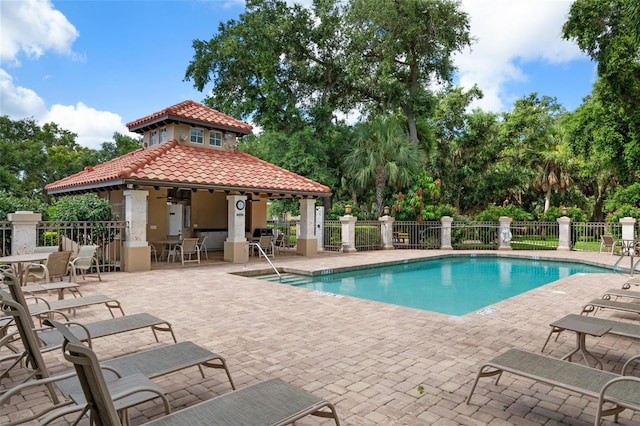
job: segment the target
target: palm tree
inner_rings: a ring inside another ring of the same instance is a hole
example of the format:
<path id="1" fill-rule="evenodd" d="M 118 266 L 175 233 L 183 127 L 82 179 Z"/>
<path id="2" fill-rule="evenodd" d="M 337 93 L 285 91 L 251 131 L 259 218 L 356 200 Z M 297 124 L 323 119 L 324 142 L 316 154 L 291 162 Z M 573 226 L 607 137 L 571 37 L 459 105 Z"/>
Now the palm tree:
<path id="1" fill-rule="evenodd" d="M 378 215 L 382 214 L 384 203 L 384 191 L 387 185 L 396 186 L 407 186 L 419 171 L 421 166 L 420 155 L 417 145 L 410 143 L 407 132 L 401 127 L 397 119 L 392 116 L 380 116 L 369 122 L 362 123 L 356 127 L 352 146 L 343 160 L 344 174 L 352 183 L 352 187 L 362 192 L 366 191 L 373 185 L 375 189 L 376 204 Z"/>
<path id="2" fill-rule="evenodd" d="M 549 143 L 547 150 L 541 153 L 541 162 L 538 163 L 538 172 L 534 184 L 536 190 L 544 192 L 545 196 L 544 211 L 546 213 L 550 206 L 552 191 L 559 191 L 564 192 L 572 185 L 573 181 L 569 172 L 571 165 L 571 155 L 568 150 L 567 144 L 564 141 L 564 136 L 561 127 L 557 125 L 551 128 L 550 133 L 548 137 Z"/>

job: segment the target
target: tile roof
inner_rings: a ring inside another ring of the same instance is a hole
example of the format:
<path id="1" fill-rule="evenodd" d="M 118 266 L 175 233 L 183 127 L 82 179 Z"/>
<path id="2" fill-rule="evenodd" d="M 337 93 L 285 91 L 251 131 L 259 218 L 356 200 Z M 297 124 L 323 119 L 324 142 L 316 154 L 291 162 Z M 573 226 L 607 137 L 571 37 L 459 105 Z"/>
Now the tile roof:
<path id="1" fill-rule="evenodd" d="M 82 171 L 47 185 L 45 190 L 53 194 L 71 193 L 100 188 L 120 186 L 127 183 L 137 183 L 147 185 L 199 187 L 254 191 L 308 195 L 321 195 L 329 193 L 330 188 L 243 152 L 184 145 L 174 140 L 164 144 L 137 150 L 94 167 L 88 166 Z"/>
<path id="2" fill-rule="evenodd" d="M 148 125 L 166 120 L 195 122 L 204 124 L 210 127 L 233 130 L 241 134 L 246 134 L 250 133 L 253 127 L 248 124 L 199 103 L 189 100 L 187 100 L 147 116 L 128 123 L 127 126 L 130 131 L 141 133 L 143 128 Z"/>

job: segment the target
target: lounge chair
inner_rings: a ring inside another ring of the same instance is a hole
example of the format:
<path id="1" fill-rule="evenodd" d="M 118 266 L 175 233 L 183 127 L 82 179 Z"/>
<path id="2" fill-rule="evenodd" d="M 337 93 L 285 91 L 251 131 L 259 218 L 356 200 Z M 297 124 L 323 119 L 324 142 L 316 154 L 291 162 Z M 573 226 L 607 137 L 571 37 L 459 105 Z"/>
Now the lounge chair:
<path id="1" fill-rule="evenodd" d="M 50 301 L 37 296 L 30 297 L 39 303 L 28 304 L 16 277 L 9 274 L 5 274 L 4 284 L 8 287 L 11 297 L 27 309 L 34 316 L 42 317 L 44 315 L 51 317 L 53 312 L 60 312 L 66 310 L 73 310 L 75 314 L 75 309 L 88 306 L 104 304 L 108 308 L 112 318 L 115 318 L 113 311 L 115 309 L 119 310 L 123 316 L 125 315 L 122 307 L 119 301 L 111 297 L 104 295 L 94 295 L 69 299 Z"/>
<path id="2" fill-rule="evenodd" d="M 79 284 L 70 282 L 53 282 L 55 283 L 31 284 L 26 286 L 22 286 L 21 289 L 24 293 L 28 294 L 33 295 L 37 293 L 44 292 L 56 291 L 58 295 L 58 299 L 60 300 L 64 299 L 64 291 L 67 290 L 75 297 L 83 297 L 79 289 Z"/>
<path id="3" fill-rule="evenodd" d="M 217 425 L 234 426 L 286 425 L 309 415 L 335 419 L 335 424 L 339 426 L 339 420 L 335 409 L 332 404 L 301 389 L 288 384 L 279 379 L 271 379 L 209 400 L 150 422 L 146 425 L 168 425 L 213 426 Z M 63 351 L 65 358 L 73 363 L 84 394 L 85 407 L 97 424 L 119 426 L 121 422 L 107 388 L 104 377 L 100 372 L 100 365 L 95 353 L 72 335 L 61 324 L 52 323 L 64 334 L 65 340 Z"/>
<path id="4" fill-rule="evenodd" d="M 623 297 L 633 299 L 640 299 L 640 292 L 622 289 L 623 290 L 615 289 L 609 289 L 603 293 L 603 299 L 609 300 L 613 297 L 618 298 Z"/>
<path id="5" fill-rule="evenodd" d="M 0 398 L 0 405 L 9 402 L 11 397 L 34 387 L 46 386 L 53 404 L 43 407 L 39 404 L 40 411 L 30 416 L 17 420 L 9 425 L 31 421 L 40 418 L 49 413 L 62 407 L 66 410 L 77 411 L 78 407 L 67 408 L 82 391 L 74 372 L 64 373 L 54 376 L 50 376 L 43 358 L 39 341 L 34 331 L 31 318 L 22 305 L 12 300 L 3 300 L 3 309 L 6 315 L 13 317 L 24 346 L 24 353 L 20 354 L 20 359 L 16 360 L 16 364 L 23 359 L 28 361 L 26 366 L 29 372 L 27 381 L 6 391 Z M 205 377 L 202 366 L 220 369 L 224 369 L 232 389 L 236 388 L 223 357 L 188 341 L 168 345 L 134 353 L 102 362 L 102 366 L 116 372 L 118 376 L 123 377 L 131 375 L 140 374 L 150 379 L 193 367 L 199 367 L 202 377 Z M 54 389 L 54 383 L 65 399 L 61 401 Z M 114 377 L 113 373 L 109 375 L 108 380 Z"/>
<path id="6" fill-rule="evenodd" d="M 601 236 L 600 253 L 605 249 L 610 252 L 611 255 L 613 255 L 616 248 L 622 249 L 622 242 L 616 239 L 610 235 L 603 234 Z"/>
<path id="7" fill-rule="evenodd" d="M 158 333 L 160 331 L 170 333 L 174 343 L 178 343 L 170 323 L 147 313 L 138 313 L 130 315 L 98 321 L 74 325 L 69 328 L 79 339 L 88 341 L 90 347 L 93 339 L 114 335 L 146 328 L 150 328 L 153 333 L 156 342 L 159 342 Z M 47 346 L 58 346 L 62 344 L 63 340 L 62 335 L 55 330 L 48 330 L 37 333 L 37 337 Z"/>
<path id="8" fill-rule="evenodd" d="M 77 273 L 79 271 L 84 281 L 93 267 L 94 267 L 99 281 L 101 281 L 100 269 L 98 260 L 96 256 L 96 252 L 99 246 L 95 245 L 84 245 L 79 248 L 77 256 L 70 262 L 71 279 L 75 282 L 77 282 Z"/>
<path id="9" fill-rule="evenodd" d="M 638 277 L 633 277 L 635 278 L 631 278 L 623 284 L 622 289 L 625 290 L 630 289 L 632 285 L 639 286 L 640 286 L 640 278 Z"/>
<path id="10" fill-rule="evenodd" d="M 15 361 L 14 366 L 24 358 L 26 367 L 30 369 L 28 377 L 20 384 L 4 392 L 0 398 L 0 406 L 10 401 L 11 397 L 35 386 L 45 386 L 53 403 L 51 407 L 46 407 L 33 416 L 12 421 L 5 426 L 20 424 L 34 420 L 56 410 L 55 418 L 82 411 L 84 405 L 73 405 L 73 399 L 68 389 L 74 389 L 68 385 L 66 389 L 58 386 L 65 400 L 60 399 L 54 388 L 54 384 L 78 382 L 73 372 L 50 376 L 45 364 L 34 333 L 29 321 L 30 317 L 19 303 L 9 300 L 2 300 L 3 311 L 14 318 L 25 348 L 24 354 Z M 140 374 L 132 378 L 124 378 L 116 372 L 114 378 L 112 369 L 112 375 L 106 389 L 118 401 L 115 410 L 120 412 L 121 416 L 125 417 L 127 408 L 140 404 L 159 397 L 164 403 L 165 412 L 170 412 L 170 407 L 164 390 L 147 378 Z"/>
<path id="11" fill-rule="evenodd" d="M 602 299 L 594 299 L 589 302 L 583 306 L 581 314 L 586 315 L 591 313 L 595 314 L 599 309 L 611 309 L 631 313 L 635 313 L 640 314 L 640 304 L 636 303 L 622 302 L 612 300 Z"/>
<path id="12" fill-rule="evenodd" d="M 84 339 L 88 339 L 89 341 L 93 338 L 103 337 L 140 329 L 150 327 L 157 342 L 159 342 L 157 331 L 168 331 L 175 342 L 177 342 L 176 337 L 169 322 L 145 313 L 125 316 L 123 311 L 122 316 L 100 321 L 90 323 L 80 324 L 76 327 L 77 335 Z M 9 275 L 4 279 L 4 283 L 10 291 L 10 295 L 5 295 L 4 292 L 0 292 L 2 298 L 10 298 L 20 303 L 23 307 L 28 306 L 30 309 L 33 305 L 27 305 L 23 292 L 24 287 L 20 287 L 15 276 Z M 39 338 L 46 346 L 62 343 L 62 336 L 53 330 L 37 334 Z"/>
<path id="13" fill-rule="evenodd" d="M 481 377 L 497 376 L 496 385 L 503 372 L 510 373 L 578 393 L 599 400 L 594 425 L 599 426 L 602 416 L 614 415 L 616 422 L 619 413 L 627 408 L 633 410 L 640 411 L 640 378 L 625 375 L 630 364 L 640 358 L 640 355 L 631 358 L 624 366 L 620 375 L 526 351 L 515 349 L 511 349 L 482 365 L 471 388 L 466 401 L 469 404 L 478 382 Z M 615 407 L 604 409 L 604 403 L 613 403 Z"/>

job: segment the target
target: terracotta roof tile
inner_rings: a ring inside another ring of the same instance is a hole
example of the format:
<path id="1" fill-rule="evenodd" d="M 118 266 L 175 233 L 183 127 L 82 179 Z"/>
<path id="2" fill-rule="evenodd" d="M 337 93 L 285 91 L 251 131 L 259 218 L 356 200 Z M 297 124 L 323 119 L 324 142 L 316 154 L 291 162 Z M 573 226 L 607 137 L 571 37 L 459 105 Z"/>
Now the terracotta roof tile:
<path id="1" fill-rule="evenodd" d="M 151 123 L 168 119 L 179 121 L 184 120 L 194 121 L 203 123 L 213 127 L 219 127 L 236 131 L 242 134 L 247 134 L 251 132 L 252 126 L 248 124 L 199 103 L 189 100 L 180 103 L 164 109 L 147 116 L 128 123 L 127 126 L 130 131 L 140 131 L 142 127 Z"/>
<path id="2" fill-rule="evenodd" d="M 82 171 L 46 186 L 45 190 L 54 193 L 71 192 L 89 187 L 105 187 L 138 181 L 152 184 L 156 182 L 160 184 L 173 183 L 177 185 L 181 183 L 248 190 L 252 189 L 273 192 L 283 191 L 289 193 L 314 194 L 329 193 L 330 189 L 326 186 L 264 161 L 243 152 L 183 145 L 174 140 L 164 144 L 144 149 L 140 149 L 94 167 L 88 166 Z"/>

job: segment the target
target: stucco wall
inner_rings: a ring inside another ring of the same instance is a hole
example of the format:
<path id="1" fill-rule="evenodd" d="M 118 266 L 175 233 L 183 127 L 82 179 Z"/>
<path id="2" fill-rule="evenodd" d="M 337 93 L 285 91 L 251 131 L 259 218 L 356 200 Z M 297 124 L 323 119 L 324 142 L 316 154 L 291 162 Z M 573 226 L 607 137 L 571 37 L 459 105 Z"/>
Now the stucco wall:
<path id="1" fill-rule="evenodd" d="M 194 232 L 199 229 L 227 229 L 227 205 L 226 194 L 222 192 L 209 193 L 208 191 L 198 191 L 192 194 L 191 203 L 191 223 L 192 227 L 191 231 Z"/>

